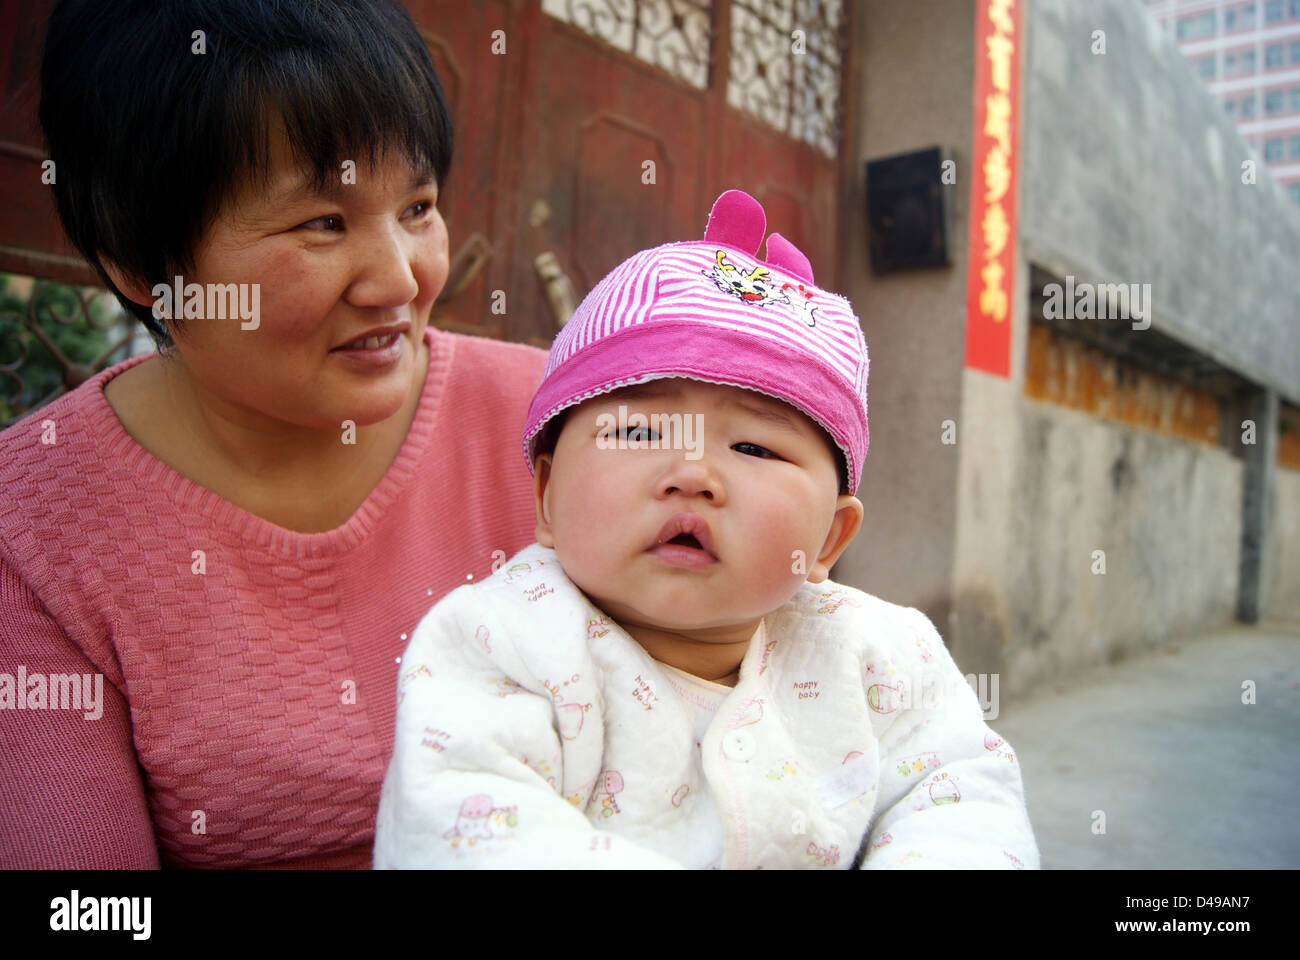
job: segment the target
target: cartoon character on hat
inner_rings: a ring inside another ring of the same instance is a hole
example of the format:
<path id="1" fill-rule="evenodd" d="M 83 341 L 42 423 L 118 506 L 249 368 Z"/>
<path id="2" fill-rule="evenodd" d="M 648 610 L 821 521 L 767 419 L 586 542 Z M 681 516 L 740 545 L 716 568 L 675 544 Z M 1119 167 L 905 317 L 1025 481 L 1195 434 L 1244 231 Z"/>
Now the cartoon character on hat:
<path id="1" fill-rule="evenodd" d="M 734 254 L 729 258 L 726 250 L 718 249 L 715 256 L 715 266 L 702 272 L 711 279 L 722 292 L 735 296 L 744 303 L 762 306 L 777 305 L 785 308 L 809 328 L 816 326 L 814 296 L 802 283 L 783 282 L 778 289 L 769 269 L 761 265 L 750 268 Z M 769 252 L 774 240 L 784 240 L 774 233 L 769 240 Z M 793 291 L 795 299 L 790 296 Z"/>
<path id="2" fill-rule="evenodd" d="M 804 254 L 777 232 L 767 238 L 767 262 L 751 265 L 735 253 L 717 248 L 712 266 L 704 272 L 722 292 L 734 296 L 744 303 L 765 307 L 780 307 L 808 328 L 816 327 L 817 296 L 813 291 L 814 278 L 811 264 Z M 720 195 L 713 207 L 705 234 L 705 242 L 715 240 L 756 254 L 766 226 L 765 214 L 755 199 L 743 191 L 729 190 Z M 792 277 L 788 281 L 774 277 L 770 268 L 777 268 Z"/>

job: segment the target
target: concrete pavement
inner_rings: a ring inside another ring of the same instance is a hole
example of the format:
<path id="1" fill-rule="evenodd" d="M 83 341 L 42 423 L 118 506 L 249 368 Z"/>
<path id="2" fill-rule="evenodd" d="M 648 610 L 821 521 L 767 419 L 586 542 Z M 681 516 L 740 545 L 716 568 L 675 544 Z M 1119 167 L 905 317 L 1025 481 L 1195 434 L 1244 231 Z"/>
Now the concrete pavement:
<path id="1" fill-rule="evenodd" d="M 1004 704 L 992 727 L 1013 746 L 1022 764 L 1028 806 L 1046 869 L 1163 869 L 1300 868 L 1300 652 L 1299 610 L 1250 627 L 1239 625 L 1163 647 L 1142 657 L 1095 669 L 1069 684 L 1058 684 L 1024 700 Z M 1255 681 L 1255 704 L 1243 705 L 1243 681 Z M 1105 833 L 1094 833 L 1095 811 L 1105 812 Z"/>

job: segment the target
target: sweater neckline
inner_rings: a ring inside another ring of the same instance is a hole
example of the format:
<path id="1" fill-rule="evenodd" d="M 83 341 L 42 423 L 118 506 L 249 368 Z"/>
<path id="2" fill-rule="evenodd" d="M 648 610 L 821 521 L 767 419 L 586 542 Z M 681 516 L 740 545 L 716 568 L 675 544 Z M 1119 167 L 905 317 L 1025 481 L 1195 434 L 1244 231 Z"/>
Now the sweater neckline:
<path id="1" fill-rule="evenodd" d="M 410 481 L 430 442 L 431 427 L 439 412 L 454 349 L 453 338 L 429 325 L 423 333 L 428 350 L 428 367 L 417 409 L 396 457 L 371 493 L 345 523 L 331 530 L 315 533 L 294 532 L 249 512 L 186 477 L 150 453 L 129 434 L 106 399 L 104 388 L 113 378 L 158 354 L 147 354 L 130 358 L 99 373 L 90 380 L 90 401 L 87 412 L 104 461 L 121 464 L 139 481 L 141 490 L 163 489 L 183 514 L 198 514 L 208 519 L 216 531 L 227 531 L 268 551 L 295 557 L 320 557 L 347 552 L 362 542 L 382 522 L 389 508 Z"/>

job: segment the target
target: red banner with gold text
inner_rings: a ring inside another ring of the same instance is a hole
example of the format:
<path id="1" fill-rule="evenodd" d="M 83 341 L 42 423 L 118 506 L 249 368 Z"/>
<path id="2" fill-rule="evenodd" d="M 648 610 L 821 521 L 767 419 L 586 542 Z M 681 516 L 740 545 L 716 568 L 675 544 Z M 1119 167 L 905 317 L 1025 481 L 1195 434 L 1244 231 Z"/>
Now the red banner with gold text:
<path id="1" fill-rule="evenodd" d="M 965 366 L 1007 378 L 1010 373 L 1017 212 L 1018 100 L 1020 45 L 1020 0 L 976 0 L 974 107 L 965 353 Z"/>

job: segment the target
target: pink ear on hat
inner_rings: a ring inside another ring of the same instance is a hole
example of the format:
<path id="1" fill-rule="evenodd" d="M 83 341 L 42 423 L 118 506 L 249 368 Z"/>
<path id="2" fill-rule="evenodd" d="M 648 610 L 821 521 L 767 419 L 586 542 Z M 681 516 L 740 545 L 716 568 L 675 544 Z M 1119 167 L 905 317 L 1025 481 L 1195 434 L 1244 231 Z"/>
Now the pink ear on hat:
<path id="1" fill-rule="evenodd" d="M 732 189 L 721 194 L 712 207 L 704 237 L 705 241 L 726 244 L 756 256 L 766 229 L 765 212 L 756 199 L 743 191 Z"/>
<path id="2" fill-rule="evenodd" d="M 774 232 L 767 240 L 766 262 L 800 278 L 811 284 L 815 282 L 812 268 L 809 260 L 800 250 L 779 234 Z"/>

